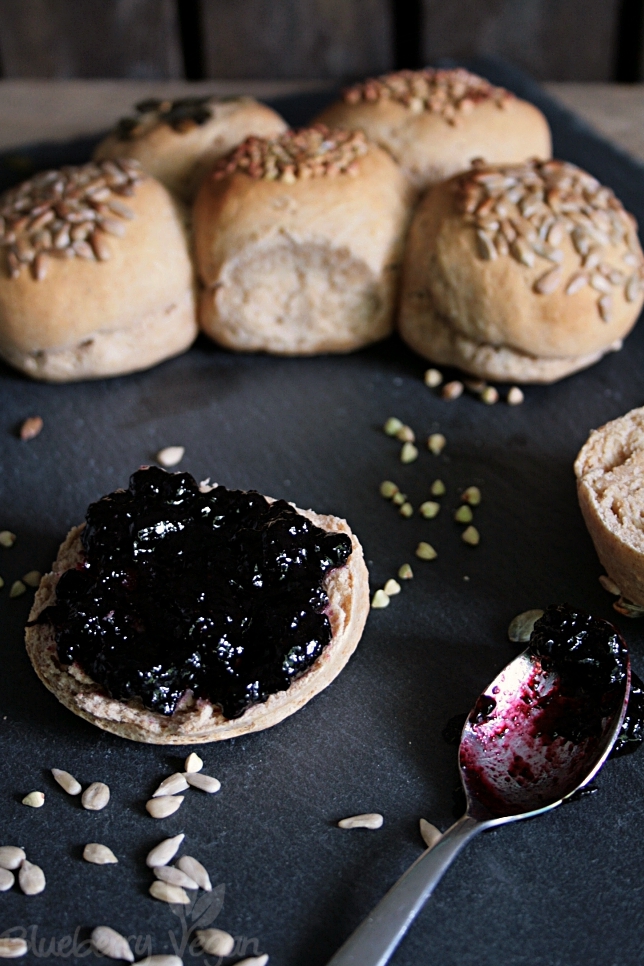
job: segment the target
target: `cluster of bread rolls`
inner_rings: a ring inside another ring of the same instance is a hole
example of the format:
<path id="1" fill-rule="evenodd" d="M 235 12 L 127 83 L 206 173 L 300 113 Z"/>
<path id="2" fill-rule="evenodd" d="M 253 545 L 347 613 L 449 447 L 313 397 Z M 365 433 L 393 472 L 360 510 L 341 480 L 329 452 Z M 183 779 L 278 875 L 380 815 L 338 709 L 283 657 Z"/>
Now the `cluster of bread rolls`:
<path id="1" fill-rule="evenodd" d="M 350 87 L 308 128 L 293 132 L 273 110 L 249 98 L 143 102 L 98 146 L 92 164 L 39 175 L 0 198 L 4 271 L 0 270 L 0 356 L 37 379 L 66 380 L 112 375 L 144 368 L 186 349 L 199 329 L 229 349 L 293 355 L 350 351 L 391 334 L 397 322 L 403 339 L 424 357 L 490 379 L 548 383 L 590 364 L 621 345 L 644 302 L 644 262 L 635 223 L 610 191 L 574 165 L 552 160 L 548 124 L 539 109 L 463 69 L 397 72 Z"/>

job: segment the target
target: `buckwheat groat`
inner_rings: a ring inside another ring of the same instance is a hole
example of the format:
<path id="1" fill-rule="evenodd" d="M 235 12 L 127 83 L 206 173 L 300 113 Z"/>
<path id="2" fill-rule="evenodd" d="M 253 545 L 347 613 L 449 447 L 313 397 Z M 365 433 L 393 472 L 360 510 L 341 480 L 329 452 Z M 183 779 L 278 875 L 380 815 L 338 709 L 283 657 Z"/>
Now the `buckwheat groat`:
<path id="1" fill-rule="evenodd" d="M 58 382 L 118 375 L 146 368 L 187 349 L 197 335 L 193 273 L 183 224 L 172 198 L 159 182 L 143 174 L 137 162 L 124 160 L 44 172 L 1 196 L 0 206 L 0 357 L 34 378 Z"/>
<path id="2" fill-rule="evenodd" d="M 572 164 L 557 160 L 500 166 L 474 165 L 471 170 L 429 190 L 414 215 L 405 255 L 399 321 L 401 336 L 416 352 L 437 363 L 454 365 L 479 377 L 508 381 L 548 383 L 590 365 L 607 352 L 621 348 L 621 341 L 634 325 L 644 301 L 644 262 L 635 222 L 608 188 Z"/>
<path id="3" fill-rule="evenodd" d="M 428 68 L 416 71 L 402 71 L 367 80 L 345 90 L 342 99 L 322 112 L 318 120 L 331 126 L 360 129 L 372 140 L 389 151 L 416 188 L 423 189 L 469 167 L 474 158 L 483 158 L 490 163 L 507 163 L 523 161 L 532 157 L 546 159 L 551 156 L 551 137 L 546 119 L 537 108 L 465 69 L 437 70 Z"/>
<path id="4" fill-rule="evenodd" d="M 624 599 L 644 608 L 644 442 L 644 407 L 636 409 L 592 432 L 580 452 L 575 463 L 578 497 L 583 516 L 601 563 Z"/>
<path id="5" fill-rule="evenodd" d="M 352 351 L 391 333 L 402 249 L 411 206 L 411 187 L 387 153 L 367 141 L 360 132 L 331 131 L 320 125 L 271 139 L 248 138 L 203 180 L 193 211 L 197 265 L 203 286 L 200 304 L 200 322 L 204 331 L 218 342 L 233 349 L 291 355 Z"/>
<path id="6" fill-rule="evenodd" d="M 250 97 L 222 98 L 209 96 L 185 98 L 176 101 L 152 99 L 136 104 L 133 116 L 121 119 L 114 130 L 96 147 L 95 160 L 124 157 L 137 159 L 145 171 L 158 179 L 184 202 L 191 201 L 202 177 L 212 164 L 251 134 L 267 137 L 275 137 L 287 129 L 286 123 L 274 110 Z"/>

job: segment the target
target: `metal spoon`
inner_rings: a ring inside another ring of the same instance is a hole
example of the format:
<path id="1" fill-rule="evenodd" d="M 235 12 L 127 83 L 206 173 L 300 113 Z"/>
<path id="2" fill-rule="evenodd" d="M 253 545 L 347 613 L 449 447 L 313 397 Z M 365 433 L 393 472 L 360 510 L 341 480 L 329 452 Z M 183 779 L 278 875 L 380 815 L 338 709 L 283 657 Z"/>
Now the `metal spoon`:
<path id="1" fill-rule="evenodd" d="M 621 679 L 601 695 L 575 697 L 575 690 L 562 685 L 562 676 L 530 646 L 506 667 L 479 698 L 464 727 L 459 748 L 460 773 L 467 800 L 467 812 L 429 849 L 404 874 L 329 962 L 328 966 L 385 966 L 443 874 L 464 846 L 480 831 L 552 810 L 592 780 L 610 753 L 625 717 L 630 687 L 630 659 L 622 641 L 616 667 L 622 669 Z"/>

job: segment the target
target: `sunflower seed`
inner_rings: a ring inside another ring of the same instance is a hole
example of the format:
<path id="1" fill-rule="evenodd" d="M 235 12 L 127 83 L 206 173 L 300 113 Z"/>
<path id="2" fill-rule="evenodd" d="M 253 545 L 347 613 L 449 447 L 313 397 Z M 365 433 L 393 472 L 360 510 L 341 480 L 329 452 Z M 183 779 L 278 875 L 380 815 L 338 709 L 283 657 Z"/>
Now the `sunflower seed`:
<path id="1" fill-rule="evenodd" d="M 597 272 L 590 277 L 590 284 L 592 288 L 601 293 L 608 294 L 611 292 L 611 286 L 609 281 L 604 276 Z"/>
<path id="2" fill-rule="evenodd" d="M 105 261 L 110 259 L 111 255 L 111 250 L 107 241 L 99 231 L 94 231 L 90 238 L 90 242 L 96 256 L 99 261 Z"/>
<path id="3" fill-rule="evenodd" d="M 145 806 L 150 816 L 156 819 L 161 819 L 169 816 L 175 813 L 180 807 L 184 800 L 184 796 L 179 795 L 169 796 L 168 795 L 157 798 L 153 798 L 147 801 Z"/>
<path id="4" fill-rule="evenodd" d="M 338 822 L 338 827 L 345 829 L 364 828 L 374 830 L 381 828 L 384 820 L 382 815 L 378 813 L 367 813 L 346 818 Z"/>
<path id="5" fill-rule="evenodd" d="M 68 772 L 54 767 L 51 772 L 56 782 L 70 795 L 75 796 L 81 793 L 82 787 L 78 781 Z"/>
<path id="6" fill-rule="evenodd" d="M 184 889 L 156 879 L 150 886 L 149 889 L 150 894 L 155 898 L 161 901 L 171 904 L 179 904 L 188 905 L 191 901 Z"/>
<path id="7" fill-rule="evenodd" d="M 24 850 L 15 846 L 0 846 L 0 868 L 11 870 L 17 870 L 26 857 Z"/>
<path id="8" fill-rule="evenodd" d="M 641 291 L 641 283 L 638 275 L 634 273 L 628 280 L 626 284 L 625 293 L 626 300 L 629 302 L 634 302 L 639 298 Z"/>
<path id="9" fill-rule="evenodd" d="M 212 928 L 203 930 L 197 930 L 196 935 L 200 945 L 203 950 L 210 955 L 225 957 L 231 954 L 235 945 L 235 940 L 231 935 L 222 930 Z"/>
<path id="10" fill-rule="evenodd" d="M 552 294 L 558 287 L 562 280 L 562 271 L 559 266 L 546 272 L 535 281 L 533 290 L 539 294 Z"/>
<path id="11" fill-rule="evenodd" d="M 463 383 L 457 380 L 454 380 L 444 385 L 441 394 L 441 398 L 451 401 L 457 399 L 462 395 L 464 388 Z"/>
<path id="12" fill-rule="evenodd" d="M 3 868 L 0 868 L 0 891 L 6 891 L 14 885 L 15 879 L 13 872 Z"/>
<path id="13" fill-rule="evenodd" d="M 90 941 L 95 950 L 112 959 L 134 962 L 134 955 L 126 938 L 110 927 L 106 926 L 99 926 L 94 928 L 91 934 Z"/>
<path id="14" fill-rule="evenodd" d="M 23 893 L 27 895 L 35 895 L 40 893 L 45 889 L 46 883 L 45 876 L 41 868 L 25 859 L 24 859 L 20 867 L 18 875 L 18 879 L 20 887 Z"/>
<path id="15" fill-rule="evenodd" d="M 249 957 L 237 962 L 234 966 L 266 966 L 269 960 L 268 954 L 264 954 L 256 957 Z"/>
<path id="16" fill-rule="evenodd" d="M 613 302 L 611 294 L 605 294 L 598 301 L 598 310 L 603 322 L 610 323 L 612 318 Z"/>
<path id="17" fill-rule="evenodd" d="M 186 790 L 189 786 L 184 776 L 180 773 L 175 773 L 164 779 L 153 794 L 153 798 L 169 795 L 173 795 Z"/>
<path id="18" fill-rule="evenodd" d="M 568 295 L 572 295 L 584 288 L 588 283 L 588 276 L 582 272 L 579 272 L 572 275 L 566 287 L 565 292 Z"/>
<path id="19" fill-rule="evenodd" d="M 491 237 L 482 230 L 477 230 L 476 235 L 478 252 L 480 257 L 485 260 L 495 260 L 498 256 L 498 254 L 493 241 Z"/>
<path id="20" fill-rule="evenodd" d="M 199 789 L 209 794 L 217 793 L 221 788 L 221 782 L 215 778 L 201 773 L 185 773 L 186 780 L 191 786 Z"/>
<path id="21" fill-rule="evenodd" d="M 510 252 L 515 259 L 515 260 L 528 267 L 533 267 L 535 260 L 535 254 L 523 238 L 518 238 L 510 245 Z"/>
<path id="22" fill-rule="evenodd" d="M 173 866 L 164 866 L 156 866 L 153 871 L 156 878 L 169 884 L 191 890 L 196 890 L 199 888 L 198 884 L 185 873 L 179 869 Z"/>
<path id="23" fill-rule="evenodd" d="M 506 401 L 509 405 L 513 406 L 522 404 L 524 401 L 524 393 L 518 386 L 514 386 L 509 389 L 506 399 Z"/>
<path id="24" fill-rule="evenodd" d="M 201 889 L 208 892 L 212 890 L 211 882 L 207 871 L 201 863 L 191 856 L 183 856 L 174 864 L 198 884 Z"/>
<path id="25" fill-rule="evenodd" d="M 90 863 L 100 865 L 118 863 L 118 859 L 111 850 L 107 846 L 97 843 L 89 843 L 84 847 L 83 854 L 83 859 Z"/>
<path id="26" fill-rule="evenodd" d="M 619 588 L 615 582 L 609 576 L 605 575 L 600 575 L 599 581 L 602 586 L 607 592 L 616 596 L 621 596 L 621 592 Z"/>
<path id="27" fill-rule="evenodd" d="M 185 833 L 181 833 L 173 837 L 165 839 L 158 843 L 148 854 L 146 858 L 146 865 L 151 868 L 164 866 L 174 858 L 185 837 Z"/>
<path id="28" fill-rule="evenodd" d="M 22 441 L 28 441 L 35 438 L 42 431 L 43 425 L 43 419 L 39 416 L 32 416 L 24 420 L 20 427 L 19 436 Z"/>
<path id="29" fill-rule="evenodd" d="M 110 798 L 110 789 L 105 783 L 99 782 L 94 782 L 84 791 L 81 798 L 81 802 L 84 808 L 88 810 L 97 811 L 101 810 L 107 806 Z"/>
<path id="30" fill-rule="evenodd" d="M 421 817 L 420 822 L 420 833 L 423 840 L 428 849 L 431 849 L 442 837 L 442 833 L 433 825 Z"/>
<path id="31" fill-rule="evenodd" d="M 509 640 L 515 643 L 527 643 L 530 639 L 535 623 L 543 616 L 544 612 L 542 609 L 533 609 L 521 613 L 512 620 L 508 628 L 508 634 Z"/>
<path id="32" fill-rule="evenodd" d="M 621 596 L 619 600 L 614 602 L 612 606 L 619 613 L 626 617 L 635 619 L 644 616 L 644 607 L 636 604 Z"/>
<path id="33" fill-rule="evenodd" d="M 158 954 L 154 955 L 151 955 L 137 962 L 137 966 L 183 966 L 183 961 L 179 956 L 171 954 Z"/>
<path id="34" fill-rule="evenodd" d="M 387 607 L 390 603 L 389 595 L 382 589 L 378 589 L 374 594 L 371 603 L 371 607 L 374 609 L 382 609 Z"/>
<path id="35" fill-rule="evenodd" d="M 44 805 L 45 797 L 44 793 L 37 791 L 33 791 L 25 796 L 22 800 L 22 804 L 34 808 L 39 808 Z"/>
<path id="36" fill-rule="evenodd" d="M 0 939 L 0 958 L 17 958 L 25 955 L 28 951 L 28 944 L 23 938 L 17 938 L 4 937 Z"/>

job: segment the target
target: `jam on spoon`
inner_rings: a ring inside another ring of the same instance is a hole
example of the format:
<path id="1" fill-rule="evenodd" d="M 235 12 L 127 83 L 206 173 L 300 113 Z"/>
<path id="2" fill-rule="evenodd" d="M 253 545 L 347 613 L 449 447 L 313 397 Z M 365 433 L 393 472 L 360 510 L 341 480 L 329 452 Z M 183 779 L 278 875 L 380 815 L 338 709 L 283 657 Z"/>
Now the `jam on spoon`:
<path id="1" fill-rule="evenodd" d="M 324 581 L 331 570 L 345 564 L 352 550 L 347 534 L 322 530 L 284 501 L 269 502 L 260 493 L 200 487 L 191 475 L 150 467 L 134 472 L 127 490 L 117 490 L 89 506 L 81 537 L 84 554 L 83 565 L 63 573 L 56 588 L 56 604 L 43 611 L 38 620 L 52 625 L 61 664 L 76 663 L 111 696 L 122 701 L 138 698 L 146 708 L 164 715 L 173 714 L 186 694 L 218 704 L 226 718 L 237 718 L 252 704 L 265 701 L 270 694 L 285 690 L 314 663 L 332 638 Z"/>
<path id="2" fill-rule="evenodd" d="M 589 784 L 607 758 L 618 737 L 627 712 L 630 686 L 630 662 L 626 645 L 614 626 L 561 605 L 548 608 L 535 626 L 528 647 L 501 672 L 478 699 L 463 728 L 459 750 L 460 773 L 467 803 L 466 813 L 428 850 L 414 863 L 330 961 L 328 966 L 385 966 L 446 869 L 469 840 L 480 831 L 551 810 Z"/>

